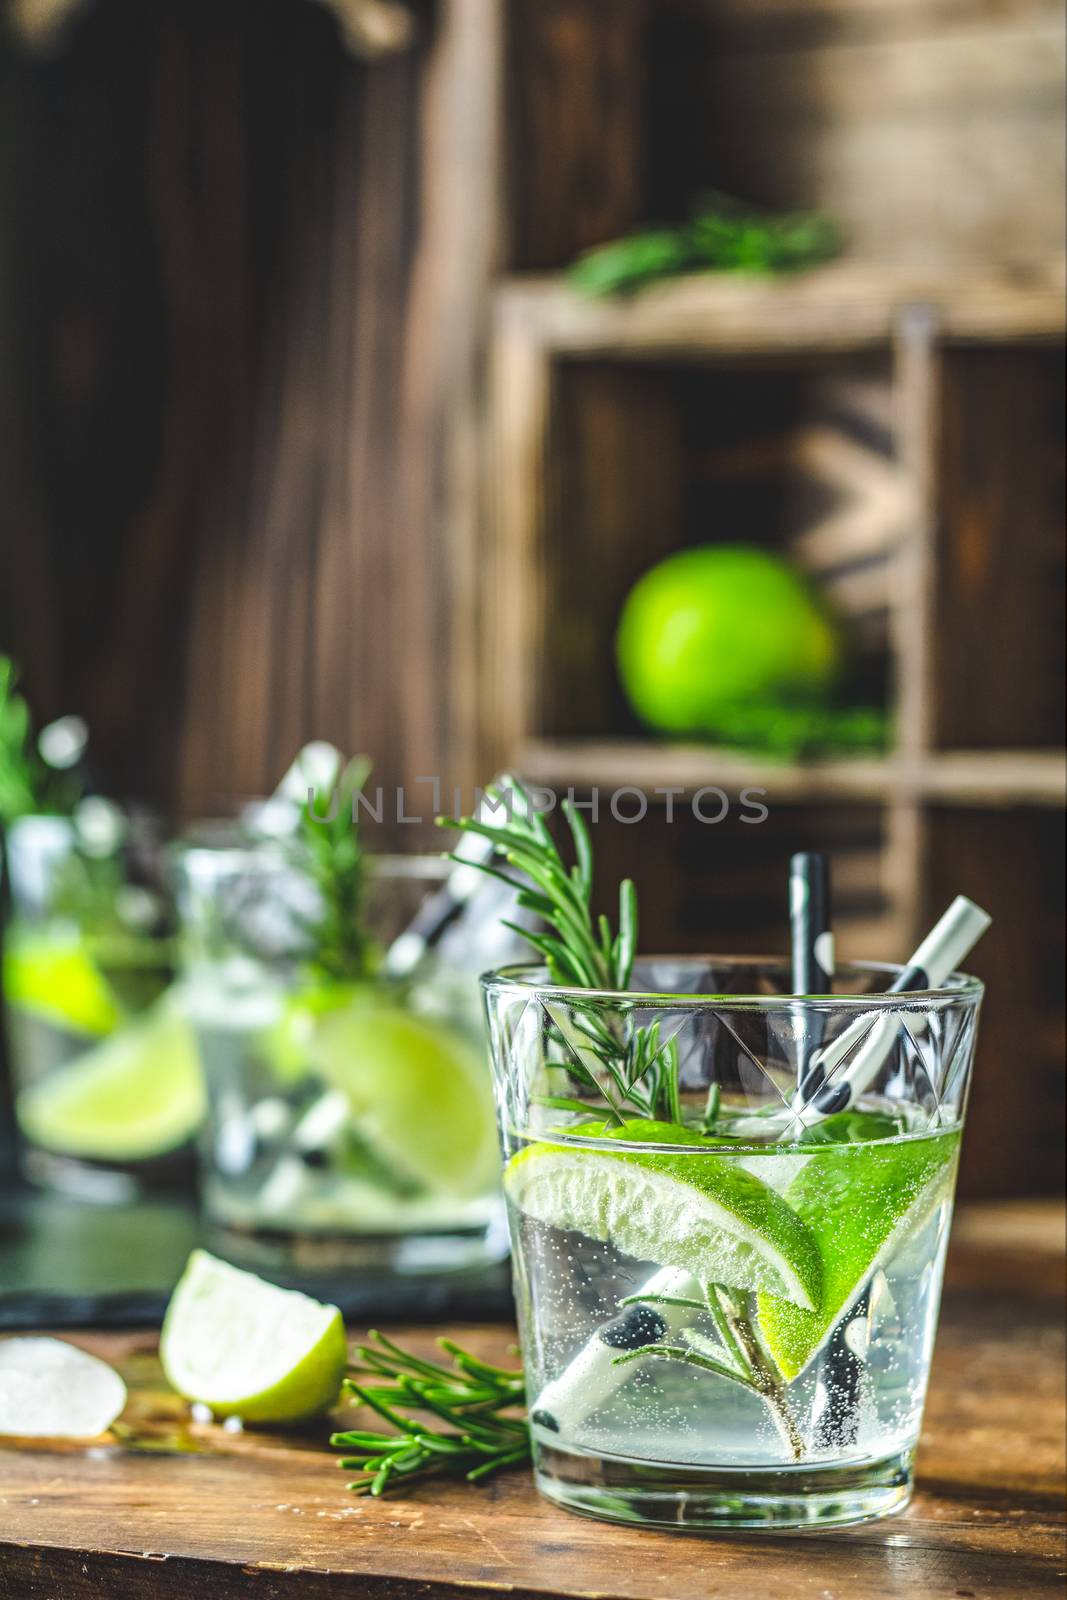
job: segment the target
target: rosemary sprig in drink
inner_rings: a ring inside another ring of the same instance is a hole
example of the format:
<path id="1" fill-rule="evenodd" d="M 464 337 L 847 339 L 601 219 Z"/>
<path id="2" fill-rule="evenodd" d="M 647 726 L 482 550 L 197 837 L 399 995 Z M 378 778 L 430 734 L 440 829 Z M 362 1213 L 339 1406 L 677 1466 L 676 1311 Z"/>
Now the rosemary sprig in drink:
<path id="1" fill-rule="evenodd" d="M 568 988 L 622 991 L 629 986 L 637 942 L 638 912 L 636 888 L 628 877 L 619 885 L 617 930 L 606 915 L 593 915 L 593 853 L 588 828 L 569 799 L 562 806 L 576 857 L 569 869 L 527 790 L 514 778 L 506 777 L 488 792 L 506 818 L 495 824 L 472 818 L 439 818 L 440 825 L 482 835 L 494 844 L 511 873 L 485 862 L 478 868 L 518 888 L 517 905 L 539 917 L 550 931 L 537 932 L 508 921 L 505 925 L 529 942 L 545 960 L 552 982 Z M 569 1017 L 577 1039 L 567 1041 L 568 1059 L 557 1067 L 595 1094 L 619 1126 L 635 1111 L 647 1118 L 679 1123 L 678 1058 L 673 1041 L 661 1042 L 659 1022 L 633 1029 L 622 1005 L 616 1016 L 573 998 Z M 561 1110 L 589 1111 L 589 1104 L 563 1095 L 548 1097 L 547 1103 Z M 581 1051 L 590 1052 L 601 1070 L 599 1074 L 584 1063 Z"/>
<path id="2" fill-rule="evenodd" d="M 453 1359 L 451 1368 L 417 1357 L 379 1333 L 370 1332 L 371 1343 L 357 1346 L 359 1361 L 345 1382 L 344 1389 L 388 1423 L 391 1431 L 348 1430 L 332 1434 L 331 1444 L 345 1452 L 340 1465 L 363 1475 L 348 1486 L 357 1493 L 379 1496 L 397 1483 L 447 1473 L 476 1483 L 501 1468 L 526 1462 L 530 1455 L 529 1429 L 525 1419 L 508 1414 L 525 1403 L 524 1373 L 489 1365 L 445 1338 L 436 1342 Z"/>
<path id="3" fill-rule="evenodd" d="M 362 790 L 372 766 L 367 758 L 360 756 L 349 761 L 339 773 L 326 811 L 302 807 L 295 840 L 301 865 L 317 890 L 322 910 L 310 931 L 315 949 L 310 963 L 324 980 L 340 982 L 359 982 L 370 978 L 374 951 L 365 924 L 367 861 L 353 803 Z"/>

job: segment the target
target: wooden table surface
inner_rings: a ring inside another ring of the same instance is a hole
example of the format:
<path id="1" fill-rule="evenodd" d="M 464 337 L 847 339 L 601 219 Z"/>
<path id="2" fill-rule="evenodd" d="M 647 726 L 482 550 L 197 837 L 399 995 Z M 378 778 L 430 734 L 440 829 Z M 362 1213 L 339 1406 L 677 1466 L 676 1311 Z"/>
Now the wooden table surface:
<path id="1" fill-rule="evenodd" d="M 380 1501 L 352 1499 L 318 1428 L 298 1436 L 234 1434 L 190 1424 L 181 1405 L 161 1384 L 152 1334 L 84 1333 L 72 1338 L 120 1366 L 132 1390 L 125 1421 L 140 1446 L 109 1439 L 89 1448 L 54 1442 L 0 1447 L 0 1597 L 4 1600 L 124 1600 L 148 1596 L 177 1600 L 316 1600 L 329 1595 L 363 1600 L 473 1600 L 496 1595 L 648 1600 L 869 1600 L 876 1596 L 940 1600 L 1048 1600 L 1063 1593 L 1064 1360 L 1063 1313 L 1064 1216 L 1062 1208 L 1030 1204 L 964 1210 L 957 1222 L 914 1501 L 904 1515 L 849 1531 L 804 1534 L 699 1536 L 637 1530 L 582 1520 L 538 1500 L 525 1471 L 503 1475 L 485 1488 L 431 1485 Z M 466 1327 L 450 1330 L 484 1354 L 504 1355 L 508 1330 Z"/>

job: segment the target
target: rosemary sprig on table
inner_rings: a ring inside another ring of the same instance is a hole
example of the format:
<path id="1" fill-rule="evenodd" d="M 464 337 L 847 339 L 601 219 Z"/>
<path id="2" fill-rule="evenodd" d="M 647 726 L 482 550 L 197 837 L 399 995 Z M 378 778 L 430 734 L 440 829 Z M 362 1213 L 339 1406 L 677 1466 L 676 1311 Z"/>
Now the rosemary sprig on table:
<path id="1" fill-rule="evenodd" d="M 569 869 L 530 795 L 516 779 L 506 776 L 487 792 L 506 818 L 497 824 L 473 818 L 438 818 L 440 825 L 479 834 L 491 841 L 511 872 L 488 863 L 479 863 L 480 869 L 517 888 L 517 906 L 538 916 L 550 931 L 538 932 L 506 920 L 504 925 L 524 938 L 543 956 L 552 982 L 568 988 L 621 991 L 629 986 L 637 943 L 638 911 L 636 888 L 628 877 L 619 886 L 617 930 L 606 915 L 593 916 L 593 850 L 587 826 L 569 799 L 561 807 L 570 832 L 575 858 Z M 568 1060 L 553 1065 L 593 1092 L 620 1126 L 632 1115 L 680 1122 L 677 1051 L 672 1041 L 661 1042 L 659 1022 L 631 1029 L 622 1007 L 613 1015 L 608 1007 L 570 1000 L 569 1020 L 576 1036 L 567 1039 L 557 1022 L 555 1032 L 568 1049 Z M 545 1099 L 554 1108 L 589 1113 L 589 1104 L 562 1094 Z M 590 1053 L 600 1069 L 599 1075 L 582 1058 Z"/>
<path id="2" fill-rule="evenodd" d="M 436 1344 L 452 1358 L 451 1368 L 412 1355 L 378 1332 L 370 1332 L 371 1343 L 357 1346 L 358 1359 L 343 1387 L 356 1401 L 372 1410 L 388 1424 L 390 1431 L 346 1430 L 331 1435 L 331 1445 L 346 1452 L 338 1465 L 363 1475 L 348 1486 L 357 1493 L 378 1496 L 399 1483 L 444 1473 L 477 1483 L 499 1469 L 528 1461 L 530 1454 L 529 1428 L 524 1418 L 508 1415 L 525 1402 L 525 1382 L 522 1370 L 509 1370 L 487 1364 L 445 1338 Z"/>

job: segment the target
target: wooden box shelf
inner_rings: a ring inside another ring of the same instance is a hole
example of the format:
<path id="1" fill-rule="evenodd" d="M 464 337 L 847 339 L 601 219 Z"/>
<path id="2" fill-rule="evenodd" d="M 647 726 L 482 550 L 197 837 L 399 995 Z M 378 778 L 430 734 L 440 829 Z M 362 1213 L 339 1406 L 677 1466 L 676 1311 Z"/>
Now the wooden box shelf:
<path id="1" fill-rule="evenodd" d="M 1062 410 L 1054 382 L 1064 334 L 1063 264 L 973 273 L 843 261 L 783 282 L 687 278 L 625 300 L 583 301 L 559 278 L 508 279 L 497 292 L 491 371 L 493 470 L 487 688 L 489 764 L 510 766 L 557 792 L 600 793 L 602 815 L 613 790 L 719 787 L 735 798 L 746 788 L 766 790 L 767 826 L 662 827 L 662 806 L 636 825 L 603 822 L 597 839 L 607 881 L 627 870 L 637 878 L 647 933 L 689 948 L 732 940 L 746 949 L 780 947 L 785 934 L 785 867 L 790 850 L 818 842 L 832 851 L 840 884 L 838 926 L 844 954 L 898 959 L 954 891 L 986 895 L 1008 941 L 1026 938 L 1015 884 L 1037 885 L 1067 789 L 1057 685 L 1061 637 L 1059 484 Z M 648 735 L 626 706 L 615 671 L 612 645 L 620 607 L 635 578 L 669 552 L 693 543 L 742 540 L 767 544 L 802 566 L 846 617 L 854 643 L 849 680 L 858 701 L 884 705 L 892 732 L 884 755 L 787 763 Z M 1046 974 L 999 995 L 978 1078 L 972 1185 L 993 1193 L 1007 1184 L 1019 1151 L 999 1156 L 997 1090 L 1010 1038 L 1040 1084 L 1052 1069 L 1058 997 Z M 994 858 L 975 859 L 976 839 L 996 836 Z M 1020 1139 L 1040 1113 L 1041 1094 L 1015 1128 Z"/>
<path id="2" fill-rule="evenodd" d="M 751 355 L 879 348 L 892 342 L 901 310 L 916 305 L 934 309 L 942 337 L 950 341 L 1006 343 L 1053 338 L 1063 332 L 1065 264 L 1057 259 L 1037 268 L 977 272 L 845 260 L 787 279 L 695 275 L 652 286 L 634 297 L 592 300 L 579 296 L 558 276 L 516 276 L 497 291 L 497 325 L 502 337 L 511 335 L 560 356 L 624 360 L 673 358 L 687 361 L 733 354 Z"/>

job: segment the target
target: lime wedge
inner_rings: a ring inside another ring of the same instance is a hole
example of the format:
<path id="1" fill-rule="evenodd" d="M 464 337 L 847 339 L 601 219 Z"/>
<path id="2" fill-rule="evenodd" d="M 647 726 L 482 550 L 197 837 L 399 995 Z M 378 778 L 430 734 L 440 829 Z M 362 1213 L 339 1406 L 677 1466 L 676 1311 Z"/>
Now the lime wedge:
<path id="1" fill-rule="evenodd" d="M 457 1196 L 477 1195 L 492 1184 L 499 1167 L 494 1107 L 488 1068 L 483 1054 L 440 1023 L 411 1015 L 380 999 L 358 998 L 342 1010 L 327 1012 L 320 1020 L 309 1048 L 310 1061 L 323 1078 L 346 1094 L 359 1137 L 400 1176 L 436 1192 Z"/>
<path id="2" fill-rule="evenodd" d="M 168 1305 L 160 1340 L 160 1358 L 167 1380 L 184 1398 L 205 1404 L 218 1416 L 238 1415 L 247 1422 L 286 1422 L 320 1413 L 336 1401 L 347 1364 L 345 1332 L 339 1309 L 294 1291 L 280 1289 L 199 1249 L 193 1251 Z"/>
<path id="3" fill-rule="evenodd" d="M 8 1004 L 19 1007 L 43 1020 L 74 1031 L 100 1036 L 111 1032 L 122 1018 L 113 992 L 77 937 L 65 936 L 12 934 L 3 956 L 3 991 Z"/>
<path id="4" fill-rule="evenodd" d="M 127 1389 L 119 1376 L 108 1364 L 64 1341 L 48 1337 L 32 1336 L 0 1340 L 0 1434 L 27 1437 L 93 1438 L 106 1431 L 125 1408 Z"/>
<path id="5" fill-rule="evenodd" d="M 203 1081 L 193 1033 L 171 1000 L 163 1000 L 139 1021 L 128 1024 L 19 1094 L 16 1105 L 20 1127 L 31 1142 L 56 1153 L 99 1160 L 126 1161 L 145 1159 L 172 1151 L 194 1136 L 206 1111 Z"/>
<path id="6" fill-rule="evenodd" d="M 760 1295 L 759 1322 L 767 1347 L 784 1378 L 795 1378 L 824 1344 L 842 1316 L 856 1300 L 876 1267 L 885 1261 L 950 1188 L 959 1138 L 958 1132 L 945 1132 L 931 1137 L 881 1145 L 857 1143 L 828 1146 L 808 1161 L 785 1194 L 816 1240 L 823 1259 L 823 1295 L 818 1311 L 803 1310 L 771 1294 Z"/>
<path id="7" fill-rule="evenodd" d="M 347 983 L 323 982 L 305 985 L 284 999 L 278 1016 L 263 1033 L 261 1044 L 275 1074 L 283 1083 L 297 1082 L 309 1072 L 309 1049 L 322 1018 L 331 1011 L 344 1008 L 374 995 L 369 986 Z"/>
<path id="8" fill-rule="evenodd" d="M 531 1145 L 512 1158 L 505 1172 L 505 1192 L 522 1212 L 557 1229 L 580 1232 L 642 1261 L 686 1271 L 701 1281 L 772 1293 L 809 1310 L 819 1302 L 821 1265 L 817 1244 L 792 1208 L 759 1178 L 710 1150 L 701 1135 L 672 1125 L 637 1121 L 611 1132 L 602 1150 L 549 1144 Z M 678 1154 L 608 1148 L 609 1140 L 702 1146 L 701 1152 Z"/>

